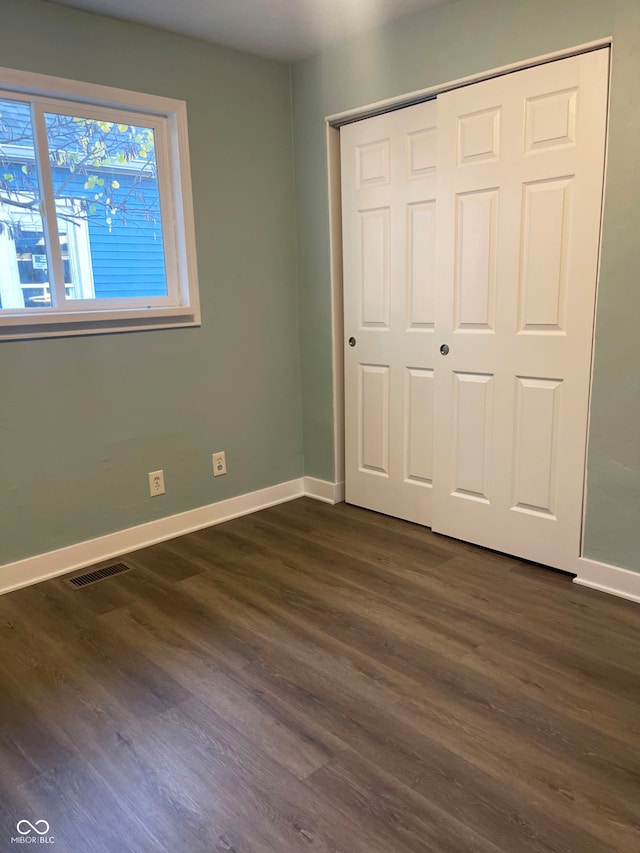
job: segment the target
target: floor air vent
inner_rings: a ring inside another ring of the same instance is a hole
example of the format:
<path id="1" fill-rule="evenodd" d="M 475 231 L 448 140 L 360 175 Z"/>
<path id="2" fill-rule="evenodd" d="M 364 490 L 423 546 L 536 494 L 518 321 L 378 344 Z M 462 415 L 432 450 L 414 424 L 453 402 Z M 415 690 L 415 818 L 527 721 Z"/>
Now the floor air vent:
<path id="1" fill-rule="evenodd" d="M 81 588 L 129 571 L 132 568 L 123 563 L 116 563 L 111 565 L 107 566 L 71 578 L 67 581 L 73 588 Z"/>

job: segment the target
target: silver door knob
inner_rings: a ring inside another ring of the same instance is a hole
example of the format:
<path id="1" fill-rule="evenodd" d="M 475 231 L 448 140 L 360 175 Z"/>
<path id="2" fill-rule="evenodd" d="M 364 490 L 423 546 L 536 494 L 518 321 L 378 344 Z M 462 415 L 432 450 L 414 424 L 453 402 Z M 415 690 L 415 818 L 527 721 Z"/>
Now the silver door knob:
<path id="1" fill-rule="evenodd" d="M 445 356 L 448 355 L 449 351 L 449 346 L 446 344 L 444 344 L 440 346 L 440 353 Z"/>

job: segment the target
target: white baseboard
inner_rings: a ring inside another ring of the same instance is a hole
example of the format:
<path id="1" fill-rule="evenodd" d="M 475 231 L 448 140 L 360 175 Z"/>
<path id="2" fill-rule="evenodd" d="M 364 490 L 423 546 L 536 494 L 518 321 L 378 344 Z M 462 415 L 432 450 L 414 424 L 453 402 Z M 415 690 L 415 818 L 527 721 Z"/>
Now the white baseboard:
<path id="1" fill-rule="evenodd" d="M 303 479 L 305 495 L 326 503 L 335 504 L 344 501 L 344 483 L 334 483 L 306 476 Z"/>
<path id="2" fill-rule="evenodd" d="M 96 564 L 151 545 L 306 495 L 315 499 L 333 504 L 344 500 L 344 484 L 337 484 L 309 477 L 304 477 L 160 519 L 113 533 L 0 566 L 0 594 L 8 592 Z"/>
<path id="3" fill-rule="evenodd" d="M 163 541 L 303 496 L 303 478 L 287 482 L 160 519 L 56 550 L 17 561 L 0 567 L 0 594 L 33 584 L 110 559 Z"/>
<path id="4" fill-rule="evenodd" d="M 344 483 L 334 483 L 310 477 L 303 477 L 257 491 L 232 498 L 65 547 L 0 566 L 0 594 L 33 584 L 99 563 L 148 546 L 306 495 L 329 504 L 335 504 L 344 501 Z M 574 583 L 640 603 L 640 573 L 580 557 L 576 562 Z"/>
<path id="5" fill-rule="evenodd" d="M 580 585 L 589 587 L 616 596 L 640 603 L 640 573 L 626 569 L 591 560 L 583 557 L 579 559 L 576 568 L 577 574 L 573 582 Z"/>

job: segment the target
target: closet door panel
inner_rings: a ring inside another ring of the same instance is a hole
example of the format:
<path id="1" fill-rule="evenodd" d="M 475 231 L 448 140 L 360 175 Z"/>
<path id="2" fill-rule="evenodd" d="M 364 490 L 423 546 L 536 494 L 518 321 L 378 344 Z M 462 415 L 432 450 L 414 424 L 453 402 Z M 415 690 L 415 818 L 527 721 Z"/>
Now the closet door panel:
<path id="1" fill-rule="evenodd" d="M 447 355 L 438 354 L 434 375 L 434 483 L 433 528 L 439 532 L 548 565 L 569 569 L 580 551 L 589 392 L 603 183 L 608 77 L 608 50 L 600 50 L 496 78 L 446 93 L 438 98 L 436 344 L 448 348 Z"/>
<path id="2" fill-rule="evenodd" d="M 345 493 L 348 502 L 426 525 L 431 524 L 431 500 L 433 473 L 433 376 L 435 359 L 434 340 L 436 289 L 436 105 L 434 101 L 345 126 L 341 131 L 345 336 Z"/>

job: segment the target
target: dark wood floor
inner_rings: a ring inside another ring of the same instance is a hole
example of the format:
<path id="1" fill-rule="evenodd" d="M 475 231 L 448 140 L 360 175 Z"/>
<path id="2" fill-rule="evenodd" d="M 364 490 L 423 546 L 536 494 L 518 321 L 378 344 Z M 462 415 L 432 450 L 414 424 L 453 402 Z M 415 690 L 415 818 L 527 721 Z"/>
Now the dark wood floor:
<path id="1" fill-rule="evenodd" d="M 640 607 L 572 584 L 568 577 L 437 536 L 425 529 L 344 505 L 333 507 L 302 499 L 132 554 L 129 573 L 76 592 L 62 578 L 0 597 L 0 851 L 14 850 L 17 820 L 48 821 L 57 853 L 251 852 L 432 853 L 638 853 L 640 846 Z"/>

